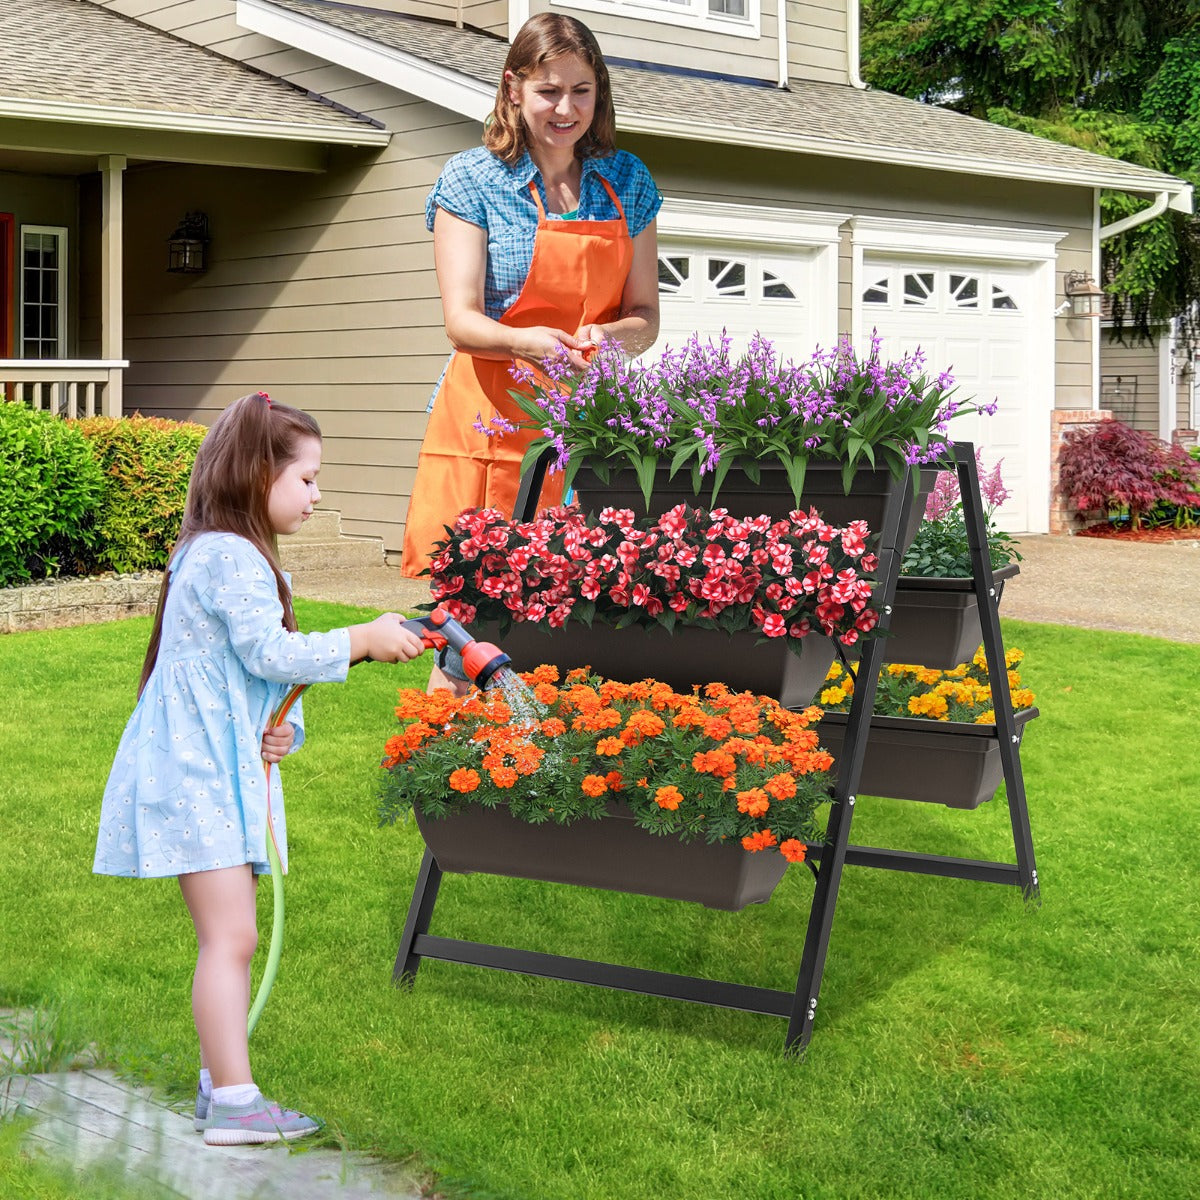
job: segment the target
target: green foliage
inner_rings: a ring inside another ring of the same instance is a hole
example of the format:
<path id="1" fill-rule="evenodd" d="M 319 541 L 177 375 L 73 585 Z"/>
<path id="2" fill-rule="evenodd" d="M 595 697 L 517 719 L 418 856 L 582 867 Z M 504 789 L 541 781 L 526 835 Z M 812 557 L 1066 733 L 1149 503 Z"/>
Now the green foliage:
<path id="1" fill-rule="evenodd" d="M 23 405 L 0 401 L 0 586 L 9 586 L 57 574 L 88 555 L 95 539 L 94 516 L 102 490 L 102 477 L 83 436 L 63 420 L 46 413 L 36 412 Z"/>
<path id="2" fill-rule="evenodd" d="M 923 101 L 938 103 L 1014 128 L 1200 183 L 1200 0 L 880 0 L 865 0 L 863 8 L 863 72 L 873 85 Z M 1200 222 L 1185 214 L 1170 212 L 1104 243 L 1103 281 L 1114 299 L 1113 316 L 1118 337 L 1127 325 L 1144 339 L 1155 322 L 1180 316 L 1184 338 L 1200 343 L 1195 307 L 1200 299 Z M 1108 223 L 1146 207 L 1146 197 L 1107 192 L 1101 199 L 1103 220 Z"/>
<path id="3" fill-rule="evenodd" d="M 103 472 L 104 488 L 95 520 L 99 539 L 95 552 L 96 567 L 123 572 L 163 568 L 179 532 L 190 474 L 196 453 L 207 429 L 201 424 L 134 415 L 122 418 L 95 417 L 73 422 L 90 443 L 92 451 Z"/>
<path id="4" fill-rule="evenodd" d="M 926 520 L 920 524 L 916 535 L 906 552 L 902 566 L 902 574 L 910 576 L 968 578 L 972 572 L 970 550 L 965 523 L 960 515 L 936 521 Z M 1020 558 L 1011 535 L 995 527 L 994 522 L 989 518 L 986 531 L 991 564 L 995 571 Z"/>

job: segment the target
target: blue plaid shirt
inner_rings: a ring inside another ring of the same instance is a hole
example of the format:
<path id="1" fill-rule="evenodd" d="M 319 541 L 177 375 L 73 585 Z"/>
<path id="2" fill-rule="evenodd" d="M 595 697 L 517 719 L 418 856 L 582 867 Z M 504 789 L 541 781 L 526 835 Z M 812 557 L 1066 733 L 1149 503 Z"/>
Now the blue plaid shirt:
<path id="1" fill-rule="evenodd" d="M 488 250 L 485 286 L 485 313 L 496 320 L 515 302 L 526 281 L 532 257 L 538 214 L 527 184 L 535 179 L 544 206 L 545 192 L 540 173 L 526 151 L 512 168 L 482 146 L 455 155 L 447 163 L 426 201 L 426 225 L 432 231 L 437 207 L 488 231 Z M 577 218 L 585 220 L 615 219 L 618 213 L 597 175 L 606 178 L 620 199 L 631 236 L 636 236 L 656 217 L 663 199 L 643 162 L 625 150 L 606 157 L 583 159 Z"/>

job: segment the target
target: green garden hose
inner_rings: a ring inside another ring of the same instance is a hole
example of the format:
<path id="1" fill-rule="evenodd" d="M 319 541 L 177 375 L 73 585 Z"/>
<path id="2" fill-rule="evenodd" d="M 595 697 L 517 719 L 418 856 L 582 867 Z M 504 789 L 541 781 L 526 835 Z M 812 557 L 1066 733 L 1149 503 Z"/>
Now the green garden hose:
<path id="1" fill-rule="evenodd" d="M 271 869 L 273 893 L 273 914 L 271 938 L 264 973 L 248 1017 L 248 1035 L 252 1034 L 275 982 L 282 950 L 284 922 L 284 896 L 283 881 L 284 871 L 274 833 L 270 801 L 270 763 L 264 763 L 267 776 L 267 857 Z M 288 692 L 268 723 L 268 729 L 280 725 L 307 685 L 298 685 Z"/>

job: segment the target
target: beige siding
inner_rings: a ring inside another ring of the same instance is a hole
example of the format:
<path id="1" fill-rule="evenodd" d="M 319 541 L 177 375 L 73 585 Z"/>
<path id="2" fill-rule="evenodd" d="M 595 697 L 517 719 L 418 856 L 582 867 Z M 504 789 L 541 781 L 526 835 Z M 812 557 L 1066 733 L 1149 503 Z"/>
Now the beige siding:
<path id="1" fill-rule="evenodd" d="M 548 0 L 533 0 L 530 6 L 531 14 L 542 11 L 562 12 L 577 17 L 593 31 L 606 56 L 774 82 L 778 79 L 778 57 L 776 0 L 764 0 L 760 36 L 755 38 L 737 36 L 710 29 L 638 19 L 625 12 L 576 9 L 562 4 L 551 5 Z"/>
<path id="2" fill-rule="evenodd" d="M 847 6 L 844 0 L 787 0 L 787 29 L 789 77 L 844 84 L 848 81 Z M 774 0 L 764 0 L 764 4 L 774 4 Z"/>
<path id="3" fill-rule="evenodd" d="M 1177 381 L 1176 395 L 1175 428 L 1180 429 L 1196 429 L 1193 419 L 1193 391 L 1196 386 L 1196 379 L 1193 373 L 1184 374 L 1180 372 Z"/>
<path id="4" fill-rule="evenodd" d="M 1112 411 L 1114 417 L 1157 436 L 1159 432 L 1160 351 L 1157 343 L 1148 341 L 1139 343 L 1132 333 L 1126 332 L 1125 343 L 1110 341 L 1108 331 L 1104 330 L 1101 336 L 1101 406 Z"/>
<path id="5" fill-rule="evenodd" d="M 425 406 L 448 353 L 423 211 L 425 198 L 447 156 L 479 142 L 479 125 L 236 26 L 233 0 L 114 0 L 111 6 L 377 117 L 394 133 L 391 144 L 380 153 L 333 151 L 328 172 L 314 176 L 176 166 L 131 170 L 126 177 L 126 356 L 133 362 L 125 383 L 125 408 L 209 422 L 226 403 L 259 388 L 313 413 L 326 433 L 322 488 L 327 506 L 342 510 L 346 532 L 381 536 L 389 549 L 401 546 L 404 510 L 426 421 Z M 211 268 L 200 277 L 167 274 L 165 240 L 184 211 L 206 211 L 212 232 Z M 98 330 L 98 285 L 92 272 L 83 304 L 84 328 Z M 98 222 L 98 195 L 85 203 Z"/>

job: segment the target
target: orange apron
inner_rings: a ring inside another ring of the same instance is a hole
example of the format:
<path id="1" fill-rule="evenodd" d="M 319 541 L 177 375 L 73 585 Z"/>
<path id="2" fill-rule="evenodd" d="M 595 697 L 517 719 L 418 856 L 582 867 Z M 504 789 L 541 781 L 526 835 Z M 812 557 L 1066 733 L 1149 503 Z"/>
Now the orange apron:
<path id="1" fill-rule="evenodd" d="M 518 385 L 509 373 L 511 360 L 485 360 L 458 351 L 452 355 L 431 414 L 420 454 L 406 521 L 402 572 L 413 578 L 426 569 L 433 545 L 465 508 L 496 507 L 511 516 L 519 488 L 521 459 L 538 432 L 530 429 L 489 438 L 473 427 L 478 420 L 486 427 L 497 414 L 516 424 L 526 419 L 507 392 Z M 519 328 L 543 325 L 572 332 L 586 324 L 610 322 L 619 315 L 621 300 L 633 259 L 633 246 L 621 204 L 610 184 L 600 177 L 619 214 L 612 220 L 548 220 L 535 181 L 529 185 L 539 216 L 529 273 L 517 299 L 499 319 L 499 324 Z M 548 478 L 539 500 L 544 507 L 561 501 L 561 475 Z"/>

